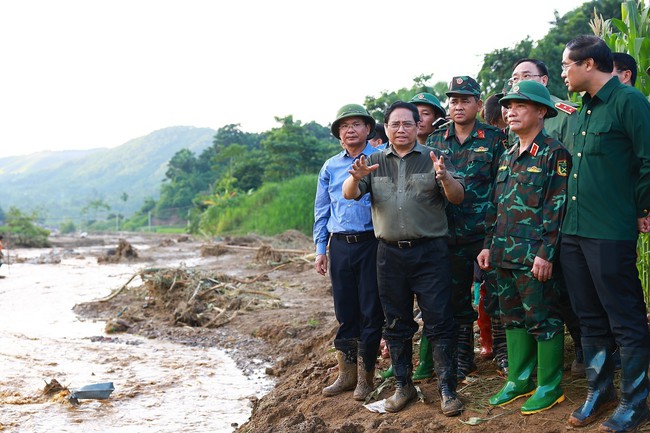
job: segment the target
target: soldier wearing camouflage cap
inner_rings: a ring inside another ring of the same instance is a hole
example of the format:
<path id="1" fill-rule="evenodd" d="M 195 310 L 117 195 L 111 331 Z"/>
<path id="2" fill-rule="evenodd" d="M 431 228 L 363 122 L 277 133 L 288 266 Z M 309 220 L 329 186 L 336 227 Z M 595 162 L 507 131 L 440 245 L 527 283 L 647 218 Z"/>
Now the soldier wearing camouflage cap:
<path id="1" fill-rule="evenodd" d="M 478 317 L 472 305 L 471 289 L 473 285 L 476 257 L 482 248 L 485 235 L 485 214 L 493 189 L 493 181 L 497 172 L 499 158 L 505 149 L 505 134 L 497 128 L 478 121 L 477 116 L 482 106 L 480 85 L 471 77 L 465 76 L 457 76 L 452 79 L 446 94 L 449 98 L 449 116 L 452 123 L 446 128 L 435 131 L 427 141 L 427 145 L 443 153 L 465 178 L 466 184 L 465 198 L 461 204 L 450 204 L 445 208 L 449 231 L 448 243 L 452 269 L 452 303 L 458 338 L 458 379 L 463 380 L 477 369 L 474 359 L 474 338 L 473 323 Z M 500 365 L 500 369 L 506 368 Z"/>
<path id="2" fill-rule="evenodd" d="M 446 113 L 439 100 L 436 96 L 430 93 L 422 92 L 412 97 L 409 102 L 415 105 L 418 109 L 420 117 L 420 121 L 418 127 L 417 139 L 420 144 L 425 144 L 428 136 L 446 122 Z"/>
<path id="3" fill-rule="evenodd" d="M 558 269 L 554 265 L 559 259 L 560 228 L 566 201 L 567 180 L 571 167 L 571 157 L 567 149 L 557 140 L 547 135 L 544 129 L 544 119 L 556 116 L 557 111 L 548 91 L 542 84 L 534 81 L 520 81 L 499 102 L 508 108 L 508 123 L 519 139 L 500 159 L 493 200 L 489 204 L 486 221 L 487 235 L 477 263 L 484 269 L 496 268 L 499 303 L 503 322 L 506 329 L 509 368 L 507 381 L 500 391 L 489 399 L 491 405 L 503 406 L 520 397 L 531 396 L 520 408 L 522 414 L 532 414 L 549 409 L 565 399 L 562 389 L 564 326 L 559 310 L 560 293 L 557 284 Z M 537 364 L 537 385 L 531 376 Z"/>
<path id="4" fill-rule="evenodd" d="M 316 251 L 315 270 L 322 275 L 326 275 L 328 268 L 327 248 L 329 243 L 330 260 L 329 265 L 335 313 L 339 326 L 334 342 L 338 364 L 338 377 L 333 384 L 323 389 L 323 396 L 334 396 L 353 389 L 354 400 L 363 400 L 372 392 L 376 357 L 379 347 L 383 322 L 383 313 L 379 297 L 376 277 L 377 241 L 374 235 L 371 215 L 370 200 L 366 197 L 358 201 L 347 201 L 342 196 L 342 185 L 354 160 L 378 152 L 367 140 L 369 135 L 374 132 L 375 122 L 363 106 L 355 104 L 348 104 L 340 108 L 331 127 L 331 132 L 341 143 L 343 150 L 326 161 L 319 173 L 314 209 L 315 220 L 313 234 Z"/>

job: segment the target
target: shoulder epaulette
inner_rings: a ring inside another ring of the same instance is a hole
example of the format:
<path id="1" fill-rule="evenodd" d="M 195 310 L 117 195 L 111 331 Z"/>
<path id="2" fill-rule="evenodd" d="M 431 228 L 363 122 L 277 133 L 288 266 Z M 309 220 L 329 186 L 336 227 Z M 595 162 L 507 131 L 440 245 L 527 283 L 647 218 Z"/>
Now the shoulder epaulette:
<path id="1" fill-rule="evenodd" d="M 576 112 L 577 110 L 576 108 L 566 103 L 562 102 L 557 102 L 554 107 L 563 112 L 570 115 Z"/>

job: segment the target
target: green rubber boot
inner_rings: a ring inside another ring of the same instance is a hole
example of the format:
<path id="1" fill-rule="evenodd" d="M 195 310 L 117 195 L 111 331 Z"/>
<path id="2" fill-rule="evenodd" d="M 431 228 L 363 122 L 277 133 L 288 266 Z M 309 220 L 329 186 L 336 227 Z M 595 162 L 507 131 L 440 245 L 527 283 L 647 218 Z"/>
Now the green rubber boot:
<path id="1" fill-rule="evenodd" d="M 499 392 L 489 399 L 489 403 L 494 406 L 503 406 L 519 398 L 532 395 L 536 387 L 531 377 L 537 363 L 537 357 L 536 350 L 537 346 L 536 341 L 533 336 L 529 335 L 525 328 L 517 328 L 513 329 L 506 329 L 506 335 L 509 367 L 506 383 Z"/>
<path id="2" fill-rule="evenodd" d="M 392 364 L 385 370 L 380 372 L 379 374 L 382 379 L 386 379 L 394 376 L 393 368 Z"/>
<path id="3" fill-rule="evenodd" d="M 538 385 L 534 394 L 521 406 L 521 413 L 527 415 L 537 413 L 549 409 L 558 403 L 564 401 L 565 397 L 561 385 L 563 373 L 563 361 L 564 339 L 562 334 L 558 334 L 550 340 L 546 341 L 538 341 L 537 346 L 537 356 L 538 360 L 537 375 Z"/>
<path id="4" fill-rule="evenodd" d="M 419 381 L 428 379 L 433 377 L 434 366 L 433 365 L 433 359 L 432 348 L 430 343 L 426 336 L 422 335 L 420 342 L 419 359 L 419 364 L 412 376 L 412 381 Z"/>

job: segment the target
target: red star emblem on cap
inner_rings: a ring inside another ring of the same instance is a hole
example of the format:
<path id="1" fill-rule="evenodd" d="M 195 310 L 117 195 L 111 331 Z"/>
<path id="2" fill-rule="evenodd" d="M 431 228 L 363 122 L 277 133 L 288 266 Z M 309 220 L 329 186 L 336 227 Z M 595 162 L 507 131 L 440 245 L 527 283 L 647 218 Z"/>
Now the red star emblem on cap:
<path id="1" fill-rule="evenodd" d="M 456 83 L 459 84 L 461 84 L 463 81 L 463 79 L 459 77 L 459 78 L 456 79 Z"/>

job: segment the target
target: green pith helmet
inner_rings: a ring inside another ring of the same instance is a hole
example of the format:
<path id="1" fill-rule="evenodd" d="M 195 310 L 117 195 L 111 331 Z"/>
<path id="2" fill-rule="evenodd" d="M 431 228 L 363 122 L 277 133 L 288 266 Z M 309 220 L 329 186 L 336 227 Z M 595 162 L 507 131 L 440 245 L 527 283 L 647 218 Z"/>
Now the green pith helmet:
<path id="1" fill-rule="evenodd" d="M 367 138 L 372 138 L 374 135 L 376 121 L 374 119 L 363 106 L 356 104 L 346 104 L 338 110 L 336 119 L 331 126 L 331 134 L 338 139 L 340 139 L 339 132 L 339 125 L 341 120 L 351 117 L 362 117 L 370 123 L 370 132 Z"/>
<path id="2" fill-rule="evenodd" d="M 545 118 L 551 118 L 557 116 L 558 112 L 550 98 L 550 94 L 546 87 L 540 83 L 535 81 L 528 80 L 516 83 L 508 93 L 499 101 L 502 106 L 506 106 L 508 101 L 516 100 L 521 101 L 527 101 L 542 105 L 548 108 Z"/>
<path id="3" fill-rule="evenodd" d="M 472 77 L 466 76 L 455 76 L 451 81 L 449 87 L 449 91 L 445 93 L 447 96 L 456 95 L 471 95 L 475 96 L 480 97 L 481 90 L 479 84 Z"/>
<path id="4" fill-rule="evenodd" d="M 438 117 L 445 117 L 447 112 L 443 109 L 439 100 L 436 96 L 430 93 L 423 92 L 417 94 L 407 102 L 409 102 L 416 105 L 420 104 L 424 104 L 432 106 Z"/>

